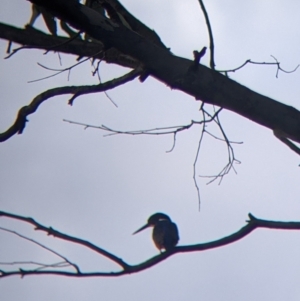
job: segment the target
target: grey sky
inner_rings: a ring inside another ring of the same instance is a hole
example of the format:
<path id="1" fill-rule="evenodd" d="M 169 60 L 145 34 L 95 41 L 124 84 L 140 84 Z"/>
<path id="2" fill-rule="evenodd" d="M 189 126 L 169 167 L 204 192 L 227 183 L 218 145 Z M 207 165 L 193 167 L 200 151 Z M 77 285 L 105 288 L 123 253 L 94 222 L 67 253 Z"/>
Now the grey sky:
<path id="1" fill-rule="evenodd" d="M 167 154 L 173 143 L 173 136 L 120 136 L 104 137 L 102 131 L 64 123 L 63 118 L 95 125 L 105 124 L 115 129 L 134 130 L 177 125 L 200 119 L 199 102 L 181 92 L 175 91 L 149 77 L 143 85 L 137 80 L 108 93 L 119 106 L 114 106 L 104 94 L 90 95 L 76 99 L 73 107 L 67 106 L 68 96 L 53 98 L 41 105 L 37 112 L 30 116 L 24 134 L 13 137 L 0 146 L 0 209 L 34 218 L 43 224 L 59 230 L 91 241 L 133 264 L 139 263 L 158 253 L 152 242 L 150 229 L 132 237 L 131 233 L 144 224 L 150 215 L 159 211 L 167 213 L 178 225 L 181 245 L 211 241 L 233 233 L 244 226 L 249 212 L 260 218 L 273 220 L 300 221 L 299 158 L 273 136 L 271 131 L 230 112 L 222 112 L 221 120 L 228 137 L 234 141 L 242 141 L 243 145 L 235 145 L 235 156 L 243 163 L 235 166 L 238 174 L 230 173 L 221 184 L 206 185 L 207 179 L 198 178 L 201 191 L 201 209 L 199 213 L 197 196 L 192 177 L 194 160 L 201 127 L 195 127 L 178 135 L 175 150 Z M 0 281 L 1 298 L 6 301 L 19 300 L 161 300 L 189 300 L 232 301 L 249 300 L 296 301 L 300 298 L 299 273 L 300 232 L 257 230 L 241 241 L 219 249 L 189 254 L 179 254 L 148 270 L 134 275 L 108 279 L 102 278 L 80 279 L 48 276 L 19 278 L 11 277 Z M 299 63 L 299 3 L 295 1 L 227 1 L 210 0 L 206 5 L 212 23 L 216 48 L 216 69 L 235 68 L 249 58 L 255 61 L 273 61 L 270 55 L 274 55 L 288 71 Z M 28 81 L 51 75 L 48 71 L 38 67 L 37 62 L 53 68 L 60 68 L 58 54 L 45 55 L 40 51 L 23 50 L 7 60 L 0 60 L 0 131 L 4 130 L 12 124 L 20 107 L 29 103 L 38 93 L 56 86 L 98 82 L 92 77 L 89 63 L 72 70 L 69 82 L 67 73 L 34 84 Z M 192 58 L 192 51 L 208 45 L 207 30 L 197 1 L 143 1 L 123 0 L 125 7 L 157 32 L 175 55 Z M 276 67 L 248 66 L 231 75 L 233 79 L 260 93 L 299 109 L 300 71 L 290 74 L 280 73 L 276 79 Z M 31 227 L 1 218 L 0 226 L 13 228 L 27 235 L 31 235 L 82 265 L 83 270 L 115 270 L 119 267 L 85 250 L 32 231 Z M 0 261 L 31 260 L 50 262 L 58 260 L 52 254 L 0 231 Z M 210 175 L 219 172 L 227 160 L 226 146 L 205 135 L 197 169 L 197 175 Z M 2 0 L 0 4 L 0 21 L 22 27 L 29 21 L 30 7 L 28 0 Z M 102 79 L 107 80 L 122 74 L 127 70 L 103 64 L 101 68 Z M 63 67 L 73 64 L 77 58 L 61 54 Z M 5 57 L 7 42 L 0 40 L 0 56 Z M 207 53 L 201 62 L 207 65 L 210 57 Z M 41 19 L 36 26 L 45 29 Z M 215 128 L 209 127 L 212 132 L 218 133 Z"/>

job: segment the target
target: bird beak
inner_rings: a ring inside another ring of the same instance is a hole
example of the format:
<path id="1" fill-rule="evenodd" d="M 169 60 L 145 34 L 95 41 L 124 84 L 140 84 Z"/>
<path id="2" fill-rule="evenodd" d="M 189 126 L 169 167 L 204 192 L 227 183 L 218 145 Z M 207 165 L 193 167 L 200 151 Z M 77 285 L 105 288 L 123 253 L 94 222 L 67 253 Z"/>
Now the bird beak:
<path id="1" fill-rule="evenodd" d="M 150 225 L 147 224 L 145 225 L 144 226 L 140 228 L 131 235 L 133 235 L 149 227 Z"/>

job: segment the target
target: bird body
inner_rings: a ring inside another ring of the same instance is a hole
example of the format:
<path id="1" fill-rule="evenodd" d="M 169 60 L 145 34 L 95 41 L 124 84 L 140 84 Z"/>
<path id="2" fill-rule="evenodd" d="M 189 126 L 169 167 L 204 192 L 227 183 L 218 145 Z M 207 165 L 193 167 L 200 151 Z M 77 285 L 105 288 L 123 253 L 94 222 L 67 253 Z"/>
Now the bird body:
<path id="1" fill-rule="evenodd" d="M 156 224 L 153 229 L 152 237 L 154 242 L 156 246 L 159 250 L 165 249 L 166 251 L 171 249 L 175 246 L 176 246 L 179 240 L 178 230 L 176 225 L 175 223 L 164 220 Z"/>
<path id="2" fill-rule="evenodd" d="M 152 237 L 155 245 L 160 251 L 164 249 L 164 250 L 168 251 L 175 247 L 179 240 L 179 236 L 177 227 L 175 223 L 171 221 L 170 217 L 165 214 L 161 213 L 156 213 L 149 217 L 147 224 L 142 227 L 132 234 L 135 234 L 149 227 L 153 227 Z"/>

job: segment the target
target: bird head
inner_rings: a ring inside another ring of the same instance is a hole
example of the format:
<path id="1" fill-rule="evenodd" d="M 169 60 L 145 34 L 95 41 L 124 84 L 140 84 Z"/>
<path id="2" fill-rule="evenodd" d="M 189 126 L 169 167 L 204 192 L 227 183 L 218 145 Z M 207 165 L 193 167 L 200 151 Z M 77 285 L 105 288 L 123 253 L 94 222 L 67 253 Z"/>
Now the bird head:
<path id="1" fill-rule="evenodd" d="M 171 220 L 169 216 L 163 213 L 156 213 L 152 215 L 148 218 L 147 224 L 143 226 L 133 233 L 133 235 L 149 227 L 151 227 L 155 226 L 158 222 L 163 221 L 167 221 L 171 222 Z"/>

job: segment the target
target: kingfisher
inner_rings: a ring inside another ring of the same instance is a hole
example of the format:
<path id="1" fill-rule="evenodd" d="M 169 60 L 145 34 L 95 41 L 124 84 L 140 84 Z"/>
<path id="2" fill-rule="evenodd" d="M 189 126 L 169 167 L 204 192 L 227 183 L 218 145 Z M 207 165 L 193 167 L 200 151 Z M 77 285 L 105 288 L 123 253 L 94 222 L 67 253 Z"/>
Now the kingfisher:
<path id="1" fill-rule="evenodd" d="M 153 227 L 152 237 L 155 245 L 161 252 L 163 248 L 165 251 L 169 251 L 176 246 L 179 240 L 179 236 L 177 227 L 175 223 L 171 220 L 169 216 L 163 213 L 155 213 L 148 218 L 147 224 L 137 230 L 132 234 L 135 234 L 149 227 Z"/>

